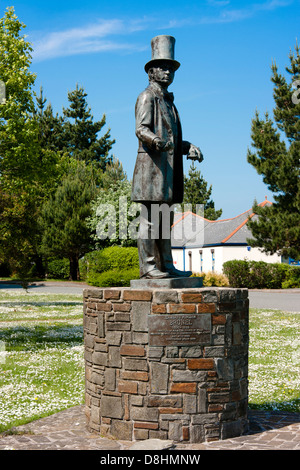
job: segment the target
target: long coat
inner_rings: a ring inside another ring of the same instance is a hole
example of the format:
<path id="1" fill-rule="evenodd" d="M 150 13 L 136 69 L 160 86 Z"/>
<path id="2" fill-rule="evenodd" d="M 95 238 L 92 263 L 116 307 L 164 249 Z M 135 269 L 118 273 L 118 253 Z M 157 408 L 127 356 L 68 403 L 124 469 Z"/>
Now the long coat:
<path id="1" fill-rule="evenodd" d="M 183 168 L 182 155 L 188 152 L 189 143 L 182 140 L 182 134 L 181 125 L 177 109 L 172 101 L 172 94 L 167 92 L 163 92 L 159 85 L 154 82 L 150 82 L 150 84 L 139 96 L 137 100 L 135 109 L 136 125 L 136 134 L 139 140 L 138 154 L 133 176 L 131 200 L 138 202 L 148 201 L 172 203 L 181 203 L 183 199 Z M 166 151 L 156 151 L 154 141 L 157 136 L 164 141 L 172 141 L 174 145 L 174 149 Z"/>

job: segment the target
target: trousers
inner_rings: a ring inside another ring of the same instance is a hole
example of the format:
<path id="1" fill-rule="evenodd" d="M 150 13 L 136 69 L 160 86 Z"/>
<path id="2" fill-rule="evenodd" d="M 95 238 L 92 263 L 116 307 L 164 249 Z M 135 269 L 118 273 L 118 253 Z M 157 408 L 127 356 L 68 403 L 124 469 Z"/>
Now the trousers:
<path id="1" fill-rule="evenodd" d="M 150 202 L 143 202 L 141 209 L 139 233 L 137 243 L 139 256 L 140 276 L 142 277 L 156 268 L 163 272 L 167 272 L 173 268 L 173 260 L 171 246 L 171 229 L 174 219 L 174 212 L 171 204 L 166 203 L 162 204 Z"/>

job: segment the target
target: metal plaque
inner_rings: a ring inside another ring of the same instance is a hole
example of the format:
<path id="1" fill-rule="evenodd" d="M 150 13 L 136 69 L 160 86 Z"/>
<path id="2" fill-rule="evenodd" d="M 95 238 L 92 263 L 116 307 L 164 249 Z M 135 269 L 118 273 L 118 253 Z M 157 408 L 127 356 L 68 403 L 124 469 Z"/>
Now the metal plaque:
<path id="1" fill-rule="evenodd" d="M 188 314 L 182 314 L 163 315 L 149 315 L 148 319 L 149 335 L 149 346 L 172 346 L 195 345 L 201 345 L 210 343 L 211 327 L 211 314 L 205 314 L 192 315 Z"/>

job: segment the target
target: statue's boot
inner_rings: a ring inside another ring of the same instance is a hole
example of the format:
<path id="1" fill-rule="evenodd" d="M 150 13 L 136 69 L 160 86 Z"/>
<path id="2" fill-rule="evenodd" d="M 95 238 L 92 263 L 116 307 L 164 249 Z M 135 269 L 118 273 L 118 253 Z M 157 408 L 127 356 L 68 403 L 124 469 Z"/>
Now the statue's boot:
<path id="1" fill-rule="evenodd" d="M 164 272 L 157 267 L 155 257 L 156 244 L 156 240 L 146 239 L 138 239 L 137 243 L 138 247 L 139 258 L 140 272 L 140 277 L 143 278 L 154 279 L 165 278 L 169 278 L 170 276 L 169 272 Z"/>
<path id="2" fill-rule="evenodd" d="M 189 277 L 192 275 L 192 271 L 183 271 L 176 269 L 173 263 L 171 244 L 171 240 L 169 239 L 163 239 L 159 241 L 160 253 L 161 264 L 162 270 L 168 272 L 171 277 Z"/>

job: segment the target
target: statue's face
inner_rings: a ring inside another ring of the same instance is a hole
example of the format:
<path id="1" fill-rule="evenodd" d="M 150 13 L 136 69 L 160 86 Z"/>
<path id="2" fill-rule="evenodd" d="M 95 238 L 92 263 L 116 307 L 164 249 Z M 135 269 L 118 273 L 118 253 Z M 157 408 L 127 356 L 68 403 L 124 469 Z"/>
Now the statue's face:
<path id="1" fill-rule="evenodd" d="M 173 68 L 169 63 L 164 63 L 164 62 L 158 66 L 152 68 L 150 72 L 152 79 L 160 84 L 165 88 L 167 88 L 173 82 L 175 74 L 175 72 Z"/>

